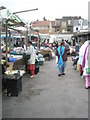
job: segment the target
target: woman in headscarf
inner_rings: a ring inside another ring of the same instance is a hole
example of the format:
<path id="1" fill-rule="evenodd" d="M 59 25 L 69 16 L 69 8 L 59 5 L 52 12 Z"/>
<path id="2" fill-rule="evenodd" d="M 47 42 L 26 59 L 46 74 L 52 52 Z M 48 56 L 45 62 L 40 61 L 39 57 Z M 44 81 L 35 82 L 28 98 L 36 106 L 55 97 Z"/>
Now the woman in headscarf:
<path id="1" fill-rule="evenodd" d="M 67 51 L 69 51 L 69 48 L 67 46 L 66 47 L 64 42 L 65 41 L 61 42 L 60 46 L 58 48 L 58 61 L 59 75 L 58 74 L 59 78 L 61 75 L 65 75 L 65 71 L 67 58 Z"/>
<path id="2" fill-rule="evenodd" d="M 27 69 L 29 70 L 31 74 L 30 75 L 31 78 L 35 77 L 35 51 L 33 45 L 32 47 L 32 42 L 30 40 L 28 43 L 28 48 L 26 52 L 27 55 L 30 55 L 30 59 L 28 61 Z"/>

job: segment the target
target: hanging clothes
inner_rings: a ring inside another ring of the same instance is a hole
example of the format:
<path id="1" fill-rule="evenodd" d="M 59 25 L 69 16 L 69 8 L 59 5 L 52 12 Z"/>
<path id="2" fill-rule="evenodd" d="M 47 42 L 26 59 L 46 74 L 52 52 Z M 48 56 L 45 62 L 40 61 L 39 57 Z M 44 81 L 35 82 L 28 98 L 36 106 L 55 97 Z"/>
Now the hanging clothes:
<path id="1" fill-rule="evenodd" d="M 88 45 L 85 50 L 83 58 L 82 66 L 83 72 L 83 76 L 85 76 L 85 80 L 86 80 L 85 86 L 86 88 L 90 87 L 90 62 L 89 64 L 90 60 L 90 42 L 88 40 Z"/>
<path id="2" fill-rule="evenodd" d="M 79 53 L 79 57 L 78 64 L 82 65 L 84 53 L 85 53 L 85 50 L 88 45 L 88 41 L 86 41 L 81 47 Z"/>
<path id="3" fill-rule="evenodd" d="M 84 73 L 82 74 L 85 76 L 89 75 L 90 74 L 85 71 L 88 69 L 89 69 L 89 63 L 88 65 L 89 59 L 88 55 L 89 57 L 89 48 L 90 46 L 88 41 L 88 45 L 85 50 L 82 63 L 82 68 Z"/>

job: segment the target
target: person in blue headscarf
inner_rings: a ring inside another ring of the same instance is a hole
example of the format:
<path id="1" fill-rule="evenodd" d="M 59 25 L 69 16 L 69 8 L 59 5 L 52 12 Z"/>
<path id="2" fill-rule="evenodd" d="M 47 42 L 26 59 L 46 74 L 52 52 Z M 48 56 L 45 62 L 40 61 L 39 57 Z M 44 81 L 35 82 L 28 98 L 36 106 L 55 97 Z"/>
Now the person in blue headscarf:
<path id="1" fill-rule="evenodd" d="M 59 75 L 58 74 L 59 78 L 61 75 L 65 75 L 65 71 L 67 58 L 67 53 L 69 50 L 69 49 L 65 44 L 63 40 L 58 48 L 57 53 L 58 51 L 58 61 Z"/>
<path id="2" fill-rule="evenodd" d="M 62 57 L 65 51 L 65 46 L 63 46 L 63 41 L 59 47 L 58 46 L 58 51 L 59 57 L 58 62 L 59 74 L 58 76 L 61 76 L 62 74 L 63 64 L 64 66 L 63 58 Z"/>

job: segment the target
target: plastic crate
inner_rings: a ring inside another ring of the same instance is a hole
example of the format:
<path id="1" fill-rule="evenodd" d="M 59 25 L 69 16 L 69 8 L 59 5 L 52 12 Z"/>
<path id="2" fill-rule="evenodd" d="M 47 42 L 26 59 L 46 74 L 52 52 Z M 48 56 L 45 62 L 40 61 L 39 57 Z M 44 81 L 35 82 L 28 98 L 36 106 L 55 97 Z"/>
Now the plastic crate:
<path id="1" fill-rule="evenodd" d="M 18 96 L 19 93 L 22 89 L 22 77 L 18 77 L 17 79 L 6 78 L 6 83 L 7 95 L 11 94 L 11 96 Z"/>
<path id="2" fill-rule="evenodd" d="M 39 71 L 39 66 L 35 67 L 35 73 L 36 75 Z"/>
<path id="3" fill-rule="evenodd" d="M 42 66 L 44 63 L 44 61 L 38 61 L 38 65 Z"/>

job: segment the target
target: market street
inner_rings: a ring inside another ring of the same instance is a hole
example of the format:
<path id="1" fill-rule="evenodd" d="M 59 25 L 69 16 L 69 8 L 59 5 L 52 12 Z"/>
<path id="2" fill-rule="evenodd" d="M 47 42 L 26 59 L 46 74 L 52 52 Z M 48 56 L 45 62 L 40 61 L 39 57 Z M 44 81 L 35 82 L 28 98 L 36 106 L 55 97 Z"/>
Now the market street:
<path id="1" fill-rule="evenodd" d="M 58 71 L 57 66 L 55 62 L 55 58 L 50 61 L 45 61 L 44 65 L 40 67 L 40 71 L 32 80 L 29 76 L 29 74 L 25 74 L 25 76 L 23 76 L 23 82 L 22 89 L 24 89 L 20 92 L 18 97 L 10 97 L 3 95 L 3 108 L 2 106 L 3 112 L 3 118 L 88 118 L 88 90 L 86 89 L 85 88 L 84 80 L 82 79 L 77 71 L 73 69 L 71 61 L 71 57 L 69 58 L 68 59 L 66 73 L 66 75 L 64 76 L 58 77 Z"/>

